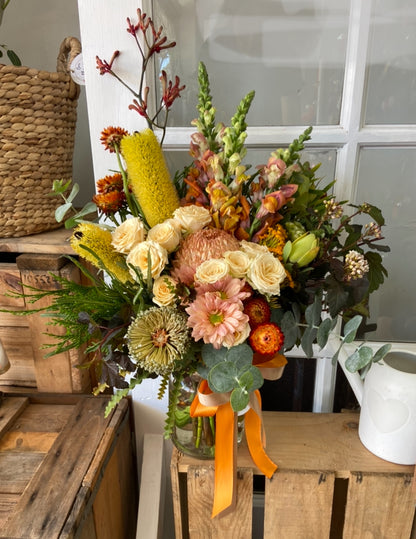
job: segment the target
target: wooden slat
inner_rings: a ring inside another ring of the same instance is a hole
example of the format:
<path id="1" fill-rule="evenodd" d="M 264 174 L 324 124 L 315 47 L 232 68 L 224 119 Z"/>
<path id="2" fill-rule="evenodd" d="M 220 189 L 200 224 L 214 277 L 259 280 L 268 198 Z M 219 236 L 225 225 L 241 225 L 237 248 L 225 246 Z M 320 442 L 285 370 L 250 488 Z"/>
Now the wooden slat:
<path id="1" fill-rule="evenodd" d="M 2 530 L 9 515 L 13 512 L 16 505 L 20 497 L 20 494 L 6 494 L 0 493 L 0 530 Z"/>
<path id="2" fill-rule="evenodd" d="M 15 298 L 7 296 L 4 294 L 12 292 L 22 293 L 21 279 L 20 272 L 15 264 L 9 263 L 0 263 L 0 302 L 1 308 L 10 307 L 25 307 L 24 298 Z"/>
<path id="3" fill-rule="evenodd" d="M 25 453 L 23 456 L 22 453 L 6 452 L 0 452 L 0 482 L 2 493 L 21 494 L 27 486 L 42 463 L 45 457 L 45 454 L 39 453 Z"/>
<path id="4" fill-rule="evenodd" d="M 243 539 L 252 539 L 252 510 L 253 488 L 253 474 L 251 469 L 239 469 L 237 475 L 237 502 L 234 511 L 223 516 L 219 515 L 211 520 L 214 486 L 214 467 L 210 466 L 189 466 L 187 477 L 188 501 L 189 535 L 190 539 L 223 539 L 227 537 Z"/>
<path id="5" fill-rule="evenodd" d="M 0 406 L 0 437 L 9 429 L 16 417 L 18 417 L 27 406 L 29 402 L 28 398 L 20 397 L 22 398 L 14 397 L 12 398 L 5 396 Z"/>
<path id="6" fill-rule="evenodd" d="M 18 238 L 0 238 L 0 252 L 23 253 L 39 253 L 74 254 L 74 253 L 68 241 L 73 231 L 62 228 L 55 230 Z"/>
<path id="7" fill-rule="evenodd" d="M 185 492 L 181 488 L 180 478 L 186 478 L 186 474 L 179 472 L 179 463 L 181 456 L 177 449 L 174 446 L 173 448 L 170 466 L 171 483 L 173 502 L 175 533 L 176 539 L 188 539 L 188 523 L 187 500 L 185 496 Z"/>
<path id="8" fill-rule="evenodd" d="M 12 430 L 23 433 L 32 432 L 37 432 L 58 433 L 64 428 L 67 423 L 69 418 L 73 415 L 75 406 L 74 404 L 37 404 L 33 402 L 33 397 L 30 397 L 30 404 L 21 415 L 17 424 L 13 426 Z"/>
<path id="9" fill-rule="evenodd" d="M 52 446 L 58 435 L 57 433 L 43 432 L 15 432 L 17 431 L 7 433 L 0 438 L 0 451 L 10 451 L 22 453 L 31 451 L 32 452 L 36 452 L 47 453 Z"/>
<path id="10" fill-rule="evenodd" d="M 412 475 L 394 474 L 378 474 L 354 472 L 350 476 L 344 526 L 343 539 L 365 539 L 369 537 L 395 539 L 404 539 L 410 537 L 414 513 L 414 499 L 412 495 Z"/>
<path id="11" fill-rule="evenodd" d="M 275 539 L 277 529 L 285 539 L 297 539 L 304 536 L 306 530 L 308 539 L 322 539 L 329 538 L 331 519 L 334 484 L 334 473 L 316 471 L 278 470 L 271 480 L 266 480 L 265 499 L 264 534 L 265 539 Z"/>
<path id="12" fill-rule="evenodd" d="M 49 334 L 60 334 L 64 332 L 64 328 L 49 325 L 49 319 L 41 313 L 33 313 L 29 318 L 29 325 L 31 329 L 31 338 L 34 357 L 37 386 L 39 391 L 72 393 L 72 368 L 68 353 L 57 354 L 52 358 L 45 358 L 46 352 L 43 345 L 52 344 L 56 344 L 56 340 Z M 27 270 L 23 269 L 21 270 L 23 285 L 31 286 L 38 289 L 47 290 L 56 290 L 58 286 L 53 277 L 44 271 Z M 49 306 L 51 302 L 50 298 L 46 297 L 36 302 L 36 308 L 41 308 Z"/>
<path id="13" fill-rule="evenodd" d="M 140 492 L 144 494 L 140 498 L 139 508 L 137 520 L 137 532 L 136 539 L 140 539 L 145 536 L 148 539 L 162 539 L 164 508 L 165 484 L 164 457 L 164 442 L 162 434 L 144 434 L 143 452 L 141 473 Z"/>
<path id="14" fill-rule="evenodd" d="M 96 451 L 109 420 L 104 418 L 105 400 L 97 399 L 86 399 L 79 402 L 74 412 L 44 460 L 42 467 L 35 474 L 16 507 L 16 513 L 20 518 L 11 518 L 5 526 L 4 535 L 11 538 L 25 537 L 29 539 L 43 537 L 50 539 L 58 537 L 73 503 L 84 476 Z"/>

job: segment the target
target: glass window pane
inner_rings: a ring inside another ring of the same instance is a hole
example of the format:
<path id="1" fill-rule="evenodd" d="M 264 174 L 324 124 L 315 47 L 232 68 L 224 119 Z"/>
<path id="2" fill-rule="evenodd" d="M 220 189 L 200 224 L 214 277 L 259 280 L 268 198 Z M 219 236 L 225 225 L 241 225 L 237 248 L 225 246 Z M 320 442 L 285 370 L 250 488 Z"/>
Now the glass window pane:
<path id="1" fill-rule="evenodd" d="M 365 124 L 416 124 L 416 116 L 416 5 L 414 0 L 375 0 L 373 4 L 371 26 L 371 38 L 368 65 L 368 77 L 365 119 Z"/>
<path id="2" fill-rule="evenodd" d="M 360 202 L 367 201 L 376 205 L 382 210 L 386 223 L 383 231 L 386 239 L 382 243 L 390 245 L 391 253 L 381 253 L 389 275 L 383 286 L 371 296 L 370 301 L 371 322 L 378 323 L 377 331 L 366 334 L 366 338 L 384 341 L 416 341 L 416 288 L 413 283 L 416 266 L 416 224 L 414 204 L 415 198 L 414 172 L 416 168 L 416 150 L 412 148 L 366 148 L 360 152 L 358 175 L 358 186 L 356 200 Z"/>
<path id="3" fill-rule="evenodd" d="M 217 120 L 226 122 L 234 113 L 239 100 L 251 90 L 255 90 L 256 96 L 248 119 L 250 125 L 337 125 L 339 121 L 344 72 L 350 0 L 231 0 L 160 0 L 154 2 L 155 20 L 166 28 L 169 37 L 177 41 L 177 48 L 167 50 L 156 71 L 164 67 L 171 74 L 177 74 L 187 87 L 182 99 L 175 103 L 170 125 L 187 126 L 196 115 L 195 109 L 197 92 L 197 64 L 202 59 L 209 73 L 214 104 L 218 109 Z"/>

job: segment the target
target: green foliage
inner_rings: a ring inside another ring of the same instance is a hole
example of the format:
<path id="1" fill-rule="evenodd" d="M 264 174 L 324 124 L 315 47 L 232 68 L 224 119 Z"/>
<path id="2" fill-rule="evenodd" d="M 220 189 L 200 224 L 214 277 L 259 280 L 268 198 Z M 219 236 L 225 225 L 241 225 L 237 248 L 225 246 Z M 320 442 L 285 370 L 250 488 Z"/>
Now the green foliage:
<path id="1" fill-rule="evenodd" d="M 248 405 L 251 392 L 261 387 L 263 383 L 263 378 L 258 368 L 252 365 L 253 351 L 247 344 L 242 344 L 228 349 L 223 347 L 219 349 L 215 349 L 212 345 L 207 345 L 202 346 L 202 358 L 205 368 L 198 368 L 199 374 L 206 376 L 209 386 L 212 391 L 222 393 L 230 393 L 230 402 L 233 410 L 237 412 L 242 410 Z"/>
<path id="2" fill-rule="evenodd" d="M 89 202 L 80 210 L 76 209 L 73 204 L 74 201 L 79 192 L 79 185 L 76 183 L 72 184 L 72 180 L 67 181 L 60 179 L 62 180 L 54 180 L 52 187 L 52 191 L 51 196 L 61 196 L 65 202 L 55 210 L 55 218 L 57 222 L 62 222 L 66 216 L 65 224 L 65 228 L 68 229 L 74 228 L 78 224 L 84 221 L 84 217 L 94 214 L 97 218 L 97 207 L 95 203 Z M 69 188 L 70 191 L 68 195 Z"/>

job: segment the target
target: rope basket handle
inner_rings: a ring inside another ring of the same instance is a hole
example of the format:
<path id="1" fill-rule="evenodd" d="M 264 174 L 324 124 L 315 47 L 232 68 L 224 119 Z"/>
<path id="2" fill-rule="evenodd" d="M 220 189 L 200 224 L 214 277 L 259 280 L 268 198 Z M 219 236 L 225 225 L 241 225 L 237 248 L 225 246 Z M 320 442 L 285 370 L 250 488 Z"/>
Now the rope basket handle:
<path id="1" fill-rule="evenodd" d="M 57 59 L 57 72 L 66 74 L 71 75 L 70 70 L 71 64 L 75 57 L 81 53 L 82 49 L 81 44 L 77 38 L 73 37 L 66 37 L 61 44 L 59 52 Z M 70 84 L 69 97 L 72 99 L 77 99 L 80 92 L 80 88 L 78 84 L 70 77 Z"/>

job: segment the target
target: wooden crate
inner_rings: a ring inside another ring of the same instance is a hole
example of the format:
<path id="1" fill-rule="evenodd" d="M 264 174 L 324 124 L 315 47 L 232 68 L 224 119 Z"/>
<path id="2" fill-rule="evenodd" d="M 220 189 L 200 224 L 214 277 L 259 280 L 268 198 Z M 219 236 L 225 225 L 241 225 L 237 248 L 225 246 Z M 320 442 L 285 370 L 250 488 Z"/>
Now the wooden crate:
<path id="1" fill-rule="evenodd" d="M 7 353 L 12 367 L 4 374 L 0 376 L 0 385 L 34 388 L 41 392 L 76 393 L 85 393 L 91 390 L 91 374 L 88 370 L 75 368 L 86 359 L 80 351 L 72 351 L 57 355 L 50 359 L 45 359 L 46 350 L 42 349 L 44 345 L 55 341 L 47 333 L 56 333 L 59 329 L 48 325 L 48 319 L 40 314 L 21 316 L 0 312 L 0 338 Z M 50 273 L 62 276 L 77 282 L 82 282 L 83 276 L 76 266 L 69 261 L 65 255 L 74 254 L 68 242 L 69 232 L 64 229 L 20 238 L 0 239 L 0 309 L 19 311 L 34 307 L 22 298 L 13 298 L 6 295 L 9 291 L 22 292 L 22 284 L 46 290 L 56 289 L 57 284 Z M 36 303 L 36 308 L 51 304 L 47 298 Z"/>
<path id="2" fill-rule="evenodd" d="M 11 539 L 67 538 L 94 539 L 127 539 L 135 536 L 137 505 L 137 482 L 130 420 L 129 401 L 123 400 L 108 418 L 104 419 L 104 410 L 109 398 L 74 395 L 38 395 L 29 396 L 6 396 L 0 406 L 0 537 Z"/>
<path id="3" fill-rule="evenodd" d="M 174 505 L 176 539 L 200 539 L 234 537 L 241 539 L 255 538 L 314 539 L 336 538 L 351 539 L 369 538 L 386 539 L 406 539 L 410 537 L 415 510 L 415 491 L 412 487 L 414 467 L 391 464 L 373 455 L 364 448 L 358 438 L 358 415 L 354 413 L 328 414 L 264 412 L 264 418 L 267 440 L 267 454 L 280 467 L 270 481 L 264 477 L 264 513 L 259 524 L 253 525 L 253 476 L 261 474 L 254 466 L 244 442 L 238 451 L 237 505 L 233 513 L 211 519 L 214 484 L 214 462 L 193 459 L 174 450 L 171 463 L 171 474 Z"/>

